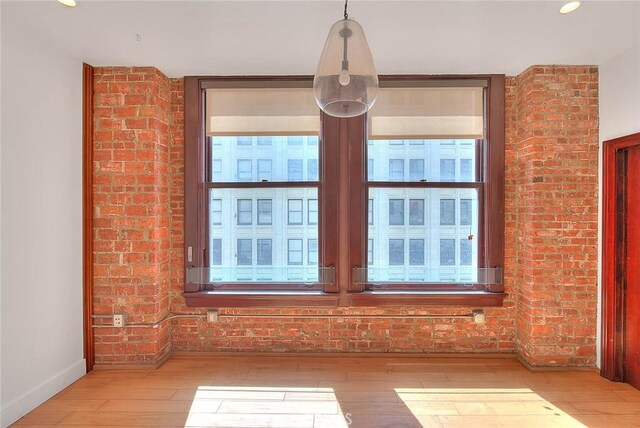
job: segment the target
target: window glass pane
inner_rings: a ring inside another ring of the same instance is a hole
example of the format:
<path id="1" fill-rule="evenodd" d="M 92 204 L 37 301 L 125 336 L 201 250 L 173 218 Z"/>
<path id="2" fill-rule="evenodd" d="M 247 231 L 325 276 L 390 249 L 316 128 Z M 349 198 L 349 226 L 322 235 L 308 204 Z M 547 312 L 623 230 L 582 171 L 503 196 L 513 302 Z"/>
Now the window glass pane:
<path id="1" fill-rule="evenodd" d="M 374 200 L 372 199 L 368 199 L 368 223 L 369 225 L 373 225 L 374 223 Z"/>
<path id="2" fill-rule="evenodd" d="M 409 239 L 409 265 L 425 265 L 424 252 L 424 246 L 425 242 L 424 239 Z"/>
<path id="3" fill-rule="evenodd" d="M 467 239 L 460 239 L 460 265 L 465 266 L 472 266 L 472 241 Z"/>
<path id="4" fill-rule="evenodd" d="M 401 265 L 405 264 L 404 263 L 404 239 L 389 239 L 389 266 Z"/>
<path id="5" fill-rule="evenodd" d="M 440 199 L 440 225 L 455 225 L 455 199 Z"/>
<path id="6" fill-rule="evenodd" d="M 455 265 L 455 239 L 440 239 L 440 264 L 443 266 Z"/>
<path id="7" fill-rule="evenodd" d="M 257 221 L 258 225 L 272 225 L 272 200 L 268 199 L 257 199 L 257 210 L 258 208 L 257 216 L 258 214 Z"/>
<path id="8" fill-rule="evenodd" d="M 367 265 L 371 267 L 374 263 L 374 240 L 372 239 L 368 239 L 367 254 Z"/>
<path id="9" fill-rule="evenodd" d="M 451 182 L 456 181 L 455 172 L 455 159 L 440 159 L 440 181 L 445 182 Z"/>
<path id="10" fill-rule="evenodd" d="M 288 145 L 302 145 L 303 141 L 303 138 L 299 136 L 288 136 L 287 139 Z"/>
<path id="11" fill-rule="evenodd" d="M 389 181 L 404 181 L 404 159 L 389 159 Z"/>
<path id="12" fill-rule="evenodd" d="M 424 159 L 409 159 L 410 171 L 410 176 L 409 181 L 417 181 L 426 180 L 424 166 Z"/>
<path id="13" fill-rule="evenodd" d="M 389 199 L 389 225 L 404 225 L 404 199 Z"/>
<path id="14" fill-rule="evenodd" d="M 237 199 L 237 225 L 252 225 L 252 199 Z"/>
<path id="15" fill-rule="evenodd" d="M 424 199 L 409 199 L 409 225 L 424 225 L 424 219 L 425 215 L 424 210 Z"/>
<path id="16" fill-rule="evenodd" d="M 222 264 L 222 239 L 212 239 L 211 243 L 210 260 L 210 264 L 213 266 Z"/>
<path id="17" fill-rule="evenodd" d="M 288 202 L 288 217 L 287 215 L 289 225 L 303 225 L 303 199 L 289 199 Z"/>
<path id="18" fill-rule="evenodd" d="M 257 163 L 258 175 L 258 181 L 272 181 L 272 159 L 258 159 Z"/>
<path id="19" fill-rule="evenodd" d="M 471 225 L 472 219 L 472 199 L 460 199 L 460 225 Z"/>
<path id="20" fill-rule="evenodd" d="M 474 139 L 465 140 L 415 139 L 417 140 L 402 140 L 405 144 L 393 144 L 395 140 L 369 140 L 367 147 L 367 180 L 372 181 L 399 181 L 454 182 L 458 181 L 475 182 L 476 148 Z M 458 178 L 456 169 L 458 164 L 461 170 Z M 471 144 L 463 144 L 467 142 Z"/>
<path id="21" fill-rule="evenodd" d="M 287 172 L 288 181 L 302 181 L 303 174 L 302 159 L 289 159 L 287 164 L 287 168 L 288 174 Z"/>
<path id="22" fill-rule="evenodd" d="M 212 199 L 210 203 L 211 216 L 210 217 L 212 225 L 222 225 L 222 199 Z"/>
<path id="23" fill-rule="evenodd" d="M 309 265 L 317 265 L 318 263 L 318 243 L 317 239 L 309 239 L 307 243 L 308 245 L 308 253 L 307 260 Z"/>
<path id="24" fill-rule="evenodd" d="M 257 239 L 257 265 L 272 265 L 272 239 Z"/>
<path id="25" fill-rule="evenodd" d="M 265 136 L 245 137 L 217 136 L 211 137 L 210 156 L 211 176 L 209 180 L 215 182 L 246 182 L 267 180 L 272 181 L 319 181 L 319 157 L 318 136 L 291 137 L 296 141 L 302 141 L 302 144 L 289 145 L 289 136 Z M 250 144 L 255 139 L 256 145 L 246 144 L 247 140 Z M 306 166 L 307 174 L 303 174 Z M 253 173 L 254 166 L 257 173 Z"/>
<path id="26" fill-rule="evenodd" d="M 237 261 L 237 265 L 252 265 L 252 239 L 237 239 L 237 247 L 236 251 L 237 251 L 236 257 Z"/>
<path id="27" fill-rule="evenodd" d="M 302 244 L 302 239 L 288 239 L 288 265 L 301 265 L 303 261 Z"/>
<path id="28" fill-rule="evenodd" d="M 309 199 L 308 202 L 308 225 L 317 225 L 318 221 L 318 203 L 317 199 Z"/>

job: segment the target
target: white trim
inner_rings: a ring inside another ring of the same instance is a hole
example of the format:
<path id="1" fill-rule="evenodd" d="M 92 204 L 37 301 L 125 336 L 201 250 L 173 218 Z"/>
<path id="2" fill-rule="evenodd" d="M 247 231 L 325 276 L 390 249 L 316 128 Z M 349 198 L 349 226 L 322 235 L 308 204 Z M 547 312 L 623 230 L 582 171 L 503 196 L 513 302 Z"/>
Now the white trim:
<path id="1" fill-rule="evenodd" d="M 72 365 L 59 373 L 46 380 L 19 397 L 4 405 L 0 411 L 0 416 L 1 426 L 5 428 L 12 424 L 38 406 L 86 374 L 86 361 L 82 359 Z"/>

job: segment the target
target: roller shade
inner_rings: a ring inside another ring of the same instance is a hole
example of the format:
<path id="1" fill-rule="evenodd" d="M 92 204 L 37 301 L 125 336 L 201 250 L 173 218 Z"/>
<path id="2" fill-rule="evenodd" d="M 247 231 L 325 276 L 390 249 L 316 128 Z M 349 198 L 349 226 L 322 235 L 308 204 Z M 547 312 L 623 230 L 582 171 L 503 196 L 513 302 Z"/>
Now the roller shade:
<path id="1" fill-rule="evenodd" d="M 214 88 L 206 90 L 206 130 L 207 136 L 235 136 L 318 135 L 320 125 L 320 114 L 311 88 Z"/>
<path id="2" fill-rule="evenodd" d="M 380 88 L 376 102 L 369 114 L 369 139 L 479 139 L 484 137 L 483 92 L 483 87 L 400 87 L 396 88 Z"/>

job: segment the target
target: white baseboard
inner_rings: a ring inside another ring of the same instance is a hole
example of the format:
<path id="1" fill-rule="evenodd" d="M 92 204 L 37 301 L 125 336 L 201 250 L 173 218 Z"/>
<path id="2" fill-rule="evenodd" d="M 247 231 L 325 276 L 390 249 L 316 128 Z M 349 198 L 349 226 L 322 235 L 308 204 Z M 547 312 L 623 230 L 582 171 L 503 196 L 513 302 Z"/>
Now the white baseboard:
<path id="1" fill-rule="evenodd" d="M 0 425 L 5 428 L 13 423 L 81 377 L 86 374 L 86 363 L 84 359 L 75 363 L 69 367 L 38 385 L 22 395 L 3 406 L 0 410 Z"/>

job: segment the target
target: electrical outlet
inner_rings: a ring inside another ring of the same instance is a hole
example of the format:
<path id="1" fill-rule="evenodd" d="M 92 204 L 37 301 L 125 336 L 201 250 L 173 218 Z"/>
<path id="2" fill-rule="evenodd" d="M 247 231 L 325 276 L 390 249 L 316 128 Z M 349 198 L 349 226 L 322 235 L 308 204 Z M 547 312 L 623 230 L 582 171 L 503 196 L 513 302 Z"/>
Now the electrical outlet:
<path id="1" fill-rule="evenodd" d="M 218 321 L 219 317 L 219 315 L 218 310 L 208 310 L 207 313 L 207 322 L 211 323 L 216 322 Z"/>
<path id="2" fill-rule="evenodd" d="M 485 315 L 483 310 L 472 310 L 472 315 L 474 323 L 479 324 L 484 324 L 486 320 Z"/>
<path id="3" fill-rule="evenodd" d="M 126 321 L 127 319 L 126 314 L 114 314 L 113 317 L 113 327 L 123 327 L 126 325 Z"/>

